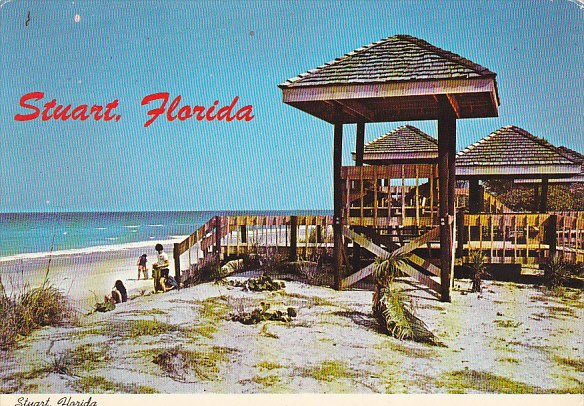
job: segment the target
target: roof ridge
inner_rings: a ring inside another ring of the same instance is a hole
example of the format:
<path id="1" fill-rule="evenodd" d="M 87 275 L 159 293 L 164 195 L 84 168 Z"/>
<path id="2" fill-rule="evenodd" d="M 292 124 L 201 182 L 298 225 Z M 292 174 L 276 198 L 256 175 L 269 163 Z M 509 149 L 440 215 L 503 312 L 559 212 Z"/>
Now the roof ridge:
<path id="1" fill-rule="evenodd" d="M 351 58 L 358 54 L 366 51 L 385 43 L 390 40 L 393 36 L 390 36 L 374 42 L 364 45 L 330 61 L 324 63 L 316 67 L 317 68 L 310 69 L 292 78 L 288 79 L 284 82 L 278 85 L 280 87 L 288 83 L 294 83 L 299 81 L 303 79 L 307 75 L 316 73 L 332 65 L 337 64 L 344 60 Z"/>
<path id="2" fill-rule="evenodd" d="M 426 133 L 420 129 L 412 125 L 406 124 L 405 127 L 406 127 L 413 131 L 424 138 L 425 139 L 437 145 L 438 144 L 438 140 L 435 138 Z"/>
<path id="3" fill-rule="evenodd" d="M 541 146 L 546 148 L 552 151 L 574 163 L 579 163 L 573 159 L 573 157 L 568 156 L 566 152 L 561 151 L 560 148 L 552 144 L 544 138 L 540 138 L 532 134 L 526 130 L 520 127 L 514 125 L 510 125 L 505 127 L 506 128 L 512 129 L 521 135 L 535 142 Z"/>
<path id="4" fill-rule="evenodd" d="M 582 160 L 582 163 L 584 163 L 584 154 L 565 146 L 559 146 L 558 149 L 570 155 L 574 155 L 575 158 Z"/>
<path id="5" fill-rule="evenodd" d="M 496 76 L 496 74 L 488 69 L 459 55 L 435 46 L 424 40 L 407 34 L 396 34 L 362 46 L 334 59 L 302 73 L 279 84 L 278 87 L 284 87 L 299 82 L 308 76 L 318 73 L 327 68 L 333 66 L 362 53 L 370 50 L 378 46 L 385 44 L 393 39 L 407 42 L 427 51 L 431 52 L 454 63 L 459 64 L 473 71 L 480 76 Z"/>
<path id="6" fill-rule="evenodd" d="M 427 50 L 452 61 L 463 65 L 481 75 L 492 75 L 496 76 L 496 74 L 485 67 L 455 53 L 438 47 L 422 39 L 406 34 L 397 34 L 395 37 L 405 40 Z"/>
<path id="7" fill-rule="evenodd" d="M 420 129 L 414 126 L 409 124 L 404 124 L 406 125 L 401 125 L 386 133 L 365 144 L 366 147 L 382 139 L 395 135 L 397 135 L 400 130 L 406 129 L 410 130 L 427 141 L 437 145 L 438 141 L 433 137 L 427 134 Z"/>

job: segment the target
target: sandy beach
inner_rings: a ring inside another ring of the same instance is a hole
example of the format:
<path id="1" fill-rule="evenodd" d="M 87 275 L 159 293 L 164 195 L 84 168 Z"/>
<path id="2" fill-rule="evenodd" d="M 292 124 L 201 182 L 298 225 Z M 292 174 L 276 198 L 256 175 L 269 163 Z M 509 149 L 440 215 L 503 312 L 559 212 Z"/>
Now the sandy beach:
<path id="1" fill-rule="evenodd" d="M 48 270 L 48 277 L 51 284 L 67 294 L 71 300 L 74 307 L 81 311 L 89 311 L 94 306 L 96 296 L 101 301 L 105 295 L 109 294 L 116 280 L 121 279 L 128 291 L 129 296 L 152 290 L 153 284 L 152 280 L 138 280 L 136 261 L 141 254 L 148 254 L 148 261 L 149 277 L 151 277 L 151 268 L 156 256 L 154 249 L 155 242 L 148 241 L 137 243 L 96 247 L 55 252 L 51 254 L 45 253 L 24 254 L 11 257 L 0 258 L 0 273 L 4 285 L 9 295 L 21 288 L 25 282 L 33 286 L 39 286 L 43 281 Z M 181 239 L 160 241 L 168 254 L 173 268 L 172 255 L 172 245 Z"/>
<path id="2" fill-rule="evenodd" d="M 57 393 L 555 393 L 583 393 L 584 338 L 581 321 L 584 316 L 584 303 L 580 290 L 568 289 L 563 297 L 549 296 L 542 287 L 486 280 L 482 294 L 469 293 L 470 280 L 456 280 L 452 303 L 440 303 L 412 281 L 404 280 L 401 285 L 414 301 L 418 315 L 445 346 L 441 347 L 394 339 L 382 332 L 371 311 L 372 291 L 355 289 L 341 292 L 296 281 L 286 281 L 286 289 L 274 292 L 249 292 L 220 283 L 207 283 L 163 294 L 145 294 L 117 307 L 111 313 L 80 314 L 78 322 L 70 326 L 43 328 L 21 342 L 15 351 L 3 354 L 0 378 L 0 392 Z M 104 294 L 115 279 L 120 278 L 133 290 L 151 290 L 151 281 L 135 281 L 134 258 L 139 251 L 132 251 L 118 259 L 112 254 L 80 263 L 70 258 L 70 263 L 55 261 L 55 275 L 70 275 L 61 282 L 74 293 L 104 288 Z M 227 319 L 229 314 L 256 309 L 263 301 L 276 310 L 296 309 L 298 315 L 290 323 L 269 321 L 254 325 L 245 325 Z M 82 293 L 75 300 L 84 307 Z M 243 280 L 249 275 L 228 278 Z"/>

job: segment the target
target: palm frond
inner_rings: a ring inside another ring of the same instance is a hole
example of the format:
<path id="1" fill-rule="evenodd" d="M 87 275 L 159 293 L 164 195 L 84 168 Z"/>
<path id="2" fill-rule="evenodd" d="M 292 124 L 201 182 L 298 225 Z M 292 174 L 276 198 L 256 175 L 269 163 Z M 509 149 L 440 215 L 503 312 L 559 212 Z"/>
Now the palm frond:
<path id="1" fill-rule="evenodd" d="M 442 345 L 421 319 L 416 316 L 412 303 L 408 299 L 402 292 L 389 288 L 378 289 L 374 294 L 374 302 L 373 311 L 378 320 L 386 332 L 392 336 L 400 340 L 404 339 L 427 343 L 435 345 Z"/>
<path id="2" fill-rule="evenodd" d="M 382 320 L 382 323 L 389 334 L 401 340 L 413 338 L 414 333 L 411 324 L 406 314 L 404 303 L 405 297 L 398 292 L 393 291 L 389 289 L 383 289 L 379 310 L 380 312 L 379 316 Z"/>
<path id="3" fill-rule="evenodd" d="M 407 256 L 406 254 L 400 254 L 398 255 L 391 255 L 385 258 L 381 257 L 376 257 L 373 275 L 377 283 L 383 286 L 389 286 L 397 276 L 402 274 L 401 270 L 405 263 Z"/>

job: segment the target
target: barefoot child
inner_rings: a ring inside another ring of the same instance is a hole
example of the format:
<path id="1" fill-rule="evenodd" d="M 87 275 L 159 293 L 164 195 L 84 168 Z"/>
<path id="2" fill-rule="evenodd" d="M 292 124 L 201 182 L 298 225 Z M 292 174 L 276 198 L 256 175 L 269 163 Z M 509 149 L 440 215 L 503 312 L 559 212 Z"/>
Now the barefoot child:
<path id="1" fill-rule="evenodd" d="M 148 279 L 148 272 L 146 264 L 147 264 L 147 256 L 148 255 L 144 254 L 139 257 L 137 264 L 138 268 L 138 281 L 140 278 L 141 272 L 143 273 L 144 277 L 144 279 Z"/>

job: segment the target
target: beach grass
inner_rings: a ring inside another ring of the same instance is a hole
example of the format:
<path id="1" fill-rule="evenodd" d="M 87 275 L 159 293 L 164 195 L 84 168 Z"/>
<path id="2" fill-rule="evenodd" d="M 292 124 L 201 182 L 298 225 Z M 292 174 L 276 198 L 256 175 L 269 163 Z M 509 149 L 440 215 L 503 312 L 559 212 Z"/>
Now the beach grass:
<path id="1" fill-rule="evenodd" d="M 345 379 L 354 377 L 354 373 L 344 362 L 336 360 L 327 360 L 315 366 L 301 369 L 301 375 L 311 377 L 319 381 L 332 382 L 341 379 Z"/>
<path id="2" fill-rule="evenodd" d="M 58 326 L 73 318 L 74 312 L 67 298 L 61 291 L 50 284 L 46 278 L 41 287 L 35 287 L 25 284 L 13 294 L 7 294 L 0 278 L 0 350 L 12 350 L 21 338 L 28 336 L 38 329 L 47 326 Z"/>
<path id="3" fill-rule="evenodd" d="M 158 393 L 157 390 L 148 386 L 133 384 L 120 383 L 109 380 L 101 376 L 84 376 L 73 384 L 74 389 L 82 393 L 119 393 L 142 394 L 147 394 Z"/>

